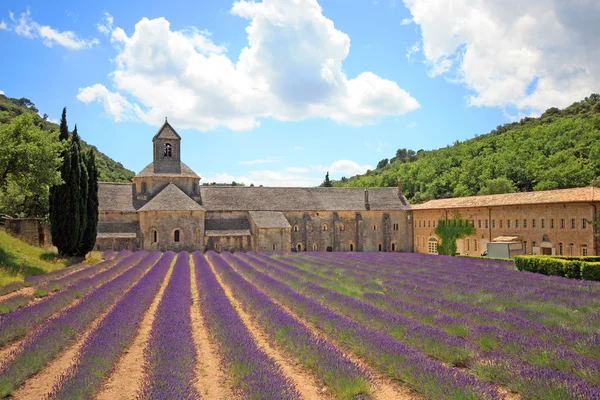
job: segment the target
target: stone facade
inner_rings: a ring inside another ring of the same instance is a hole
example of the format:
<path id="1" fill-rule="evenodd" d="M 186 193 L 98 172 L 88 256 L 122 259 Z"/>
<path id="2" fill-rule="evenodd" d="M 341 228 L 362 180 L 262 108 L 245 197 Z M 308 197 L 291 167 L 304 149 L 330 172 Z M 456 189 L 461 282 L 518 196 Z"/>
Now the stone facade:
<path id="1" fill-rule="evenodd" d="M 153 138 L 153 161 L 132 179 L 132 184 L 99 183 L 100 213 L 96 249 L 167 250 L 268 251 L 412 251 L 412 226 L 408 203 L 400 188 L 379 188 L 367 190 L 351 188 L 308 188 L 206 187 L 200 185 L 200 177 L 181 161 L 181 138 L 167 121 Z"/>
<path id="2" fill-rule="evenodd" d="M 47 247 L 52 246 L 52 243 L 49 225 L 45 220 L 37 218 L 18 218 L 12 219 L 13 218 L 5 220 L 4 226 L 5 230 L 14 236 L 34 246 Z"/>

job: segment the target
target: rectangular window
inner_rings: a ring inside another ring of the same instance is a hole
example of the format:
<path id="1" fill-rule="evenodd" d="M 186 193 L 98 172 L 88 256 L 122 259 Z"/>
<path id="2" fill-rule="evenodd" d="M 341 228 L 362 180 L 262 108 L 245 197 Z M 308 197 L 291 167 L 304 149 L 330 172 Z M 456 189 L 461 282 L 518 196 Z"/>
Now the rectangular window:
<path id="1" fill-rule="evenodd" d="M 582 256 L 588 256 L 588 250 L 587 245 L 582 245 L 581 248 L 582 252 Z"/>
<path id="2" fill-rule="evenodd" d="M 515 221 L 515 228 L 518 229 L 519 227 L 519 221 L 517 218 Z"/>
<path id="3" fill-rule="evenodd" d="M 499 220 L 499 228 L 503 228 L 503 220 Z"/>
<path id="4" fill-rule="evenodd" d="M 544 229 L 546 228 L 545 221 L 545 219 L 541 219 L 541 228 Z"/>
<path id="5" fill-rule="evenodd" d="M 523 250 L 524 254 L 527 254 L 527 241 L 524 241 L 523 244 Z"/>
<path id="6" fill-rule="evenodd" d="M 478 243 L 477 239 L 474 239 L 474 251 L 476 251 L 477 253 L 478 249 Z"/>
<path id="7" fill-rule="evenodd" d="M 485 227 L 487 230 L 488 226 L 488 219 L 486 219 L 485 222 Z"/>
<path id="8" fill-rule="evenodd" d="M 559 255 L 561 255 L 562 256 L 564 252 L 563 243 L 559 243 Z"/>
<path id="9" fill-rule="evenodd" d="M 482 221 L 480 220 L 478 220 L 478 228 L 482 228 Z"/>
<path id="10" fill-rule="evenodd" d="M 561 219 L 561 229 L 565 229 L 565 219 Z"/>
<path id="11" fill-rule="evenodd" d="M 428 220 L 428 226 L 430 229 L 431 225 L 431 220 Z"/>
<path id="12" fill-rule="evenodd" d="M 576 220 L 573 218 L 571 221 L 571 229 L 576 229 Z"/>
<path id="13" fill-rule="evenodd" d="M 509 220 L 511 219 L 507 220 L 507 228 L 511 228 L 511 220 Z"/>
<path id="14" fill-rule="evenodd" d="M 496 220 L 492 220 L 492 228 L 494 228 L 495 230 L 496 226 Z"/>
<path id="15" fill-rule="evenodd" d="M 421 220 L 419 220 L 419 224 L 418 225 L 420 229 L 421 226 Z"/>
<path id="16" fill-rule="evenodd" d="M 587 222 L 588 222 L 584 217 L 582 220 L 582 229 L 587 229 Z"/>
<path id="17" fill-rule="evenodd" d="M 523 222 L 523 228 L 526 229 L 527 227 L 527 219 L 524 219 Z"/>
<path id="18" fill-rule="evenodd" d="M 536 220 L 534 219 L 532 219 L 532 228 L 536 228 Z"/>
<path id="19" fill-rule="evenodd" d="M 470 239 L 467 239 L 467 251 L 470 251 Z"/>
<path id="20" fill-rule="evenodd" d="M 551 219 L 551 223 L 550 228 L 553 229 L 555 228 L 555 220 L 553 219 Z"/>

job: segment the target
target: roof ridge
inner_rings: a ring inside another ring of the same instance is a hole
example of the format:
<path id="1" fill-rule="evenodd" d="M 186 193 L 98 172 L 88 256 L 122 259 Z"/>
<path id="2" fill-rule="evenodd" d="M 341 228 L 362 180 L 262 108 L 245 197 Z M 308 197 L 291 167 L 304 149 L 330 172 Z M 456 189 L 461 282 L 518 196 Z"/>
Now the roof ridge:
<path id="1" fill-rule="evenodd" d="M 99 181 L 98 184 L 105 184 L 122 185 L 131 185 L 134 183 L 128 182 L 113 182 Z"/>

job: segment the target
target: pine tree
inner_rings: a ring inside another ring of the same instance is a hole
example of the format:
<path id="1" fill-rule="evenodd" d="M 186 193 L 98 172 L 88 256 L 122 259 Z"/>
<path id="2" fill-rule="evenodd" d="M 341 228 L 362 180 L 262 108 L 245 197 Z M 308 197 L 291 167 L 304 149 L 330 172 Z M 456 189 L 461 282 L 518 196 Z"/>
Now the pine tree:
<path id="1" fill-rule="evenodd" d="M 94 248 L 96 240 L 98 217 L 98 172 L 96 164 L 95 155 L 92 149 L 89 149 L 85 157 L 88 180 L 87 205 L 87 221 L 83 238 L 83 242 L 80 251 L 83 256 Z"/>
<path id="2" fill-rule="evenodd" d="M 66 116 L 66 106 L 63 110 L 60 125 L 60 133 L 59 138 L 64 146 L 61 156 L 63 160 L 60 169 L 62 184 L 54 186 L 50 189 L 50 199 L 49 203 L 50 219 L 50 225 L 52 242 L 57 248 L 60 255 L 69 255 L 69 244 L 73 242 L 73 237 L 71 227 L 70 200 L 68 183 L 71 179 L 71 145 L 69 139 L 69 134 Z"/>
<path id="3" fill-rule="evenodd" d="M 322 186 L 325 187 L 332 187 L 333 185 L 329 177 L 329 172 L 327 171 L 324 182 L 323 182 Z"/>

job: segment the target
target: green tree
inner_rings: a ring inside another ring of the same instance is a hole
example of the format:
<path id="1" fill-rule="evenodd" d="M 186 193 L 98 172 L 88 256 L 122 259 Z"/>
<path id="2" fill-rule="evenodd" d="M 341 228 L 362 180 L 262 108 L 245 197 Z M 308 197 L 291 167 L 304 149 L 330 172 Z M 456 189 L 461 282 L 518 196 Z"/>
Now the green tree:
<path id="1" fill-rule="evenodd" d="M 80 234 L 77 240 L 77 246 L 75 250 L 75 255 L 83 256 L 87 253 L 83 251 L 84 238 L 87 224 L 87 211 L 88 181 L 88 175 L 85 152 L 82 150 L 80 138 L 78 134 L 77 125 L 75 125 L 71 139 L 73 146 L 73 151 L 72 155 L 73 159 L 77 158 L 79 166 L 79 184 L 76 190 L 78 192 L 79 216 L 78 226 L 77 228 Z"/>
<path id="2" fill-rule="evenodd" d="M 439 220 L 435 230 L 436 235 L 441 239 L 440 243 L 438 245 L 438 253 L 452 256 L 456 255 L 457 247 L 456 241 L 466 236 L 475 234 L 476 231 L 470 220 L 463 219 L 459 213 L 455 213 L 453 217 L 449 219 L 443 218 Z"/>
<path id="3" fill-rule="evenodd" d="M 34 124 L 34 116 L 30 113 L 24 113 L 6 124 L 0 125 L 0 211 L 13 216 L 43 217 L 47 214 L 49 187 L 62 181 L 57 169 L 61 162 L 61 151 L 63 147 L 57 139 L 57 134 L 45 132 Z"/>
<path id="4" fill-rule="evenodd" d="M 380 161 L 379 162 L 377 165 L 377 169 L 381 169 L 388 165 L 389 163 L 389 159 L 385 158 Z"/>
<path id="5" fill-rule="evenodd" d="M 501 194 L 508 193 L 512 193 L 518 191 L 513 181 L 508 179 L 504 177 L 498 177 L 498 178 L 487 180 L 480 190 L 478 194 L 481 195 Z"/>
<path id="6" fill-rule="evenodd" d="M 98 199 L 98 172 L 94 150 L 90 149 L 85 154 L 85 163 L 88 179 L 87 185 L 86 222 L 85 230 L 81 247 L 80 248 L 80 252 L 83 256 L 93 249 L 95 245 L 97 233 L 99 200 Z"/>
<path id="7" fill-rule="evenodd" d="M 331 187 L 333 186 L 332 182 L 329 177 L 329 172 L 327 171 L 324 182 L 323 182 L 322 186 L 325 187 Z"/>

